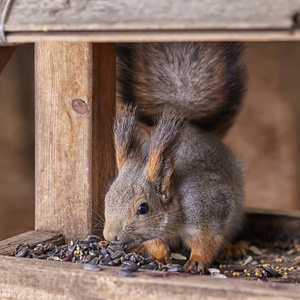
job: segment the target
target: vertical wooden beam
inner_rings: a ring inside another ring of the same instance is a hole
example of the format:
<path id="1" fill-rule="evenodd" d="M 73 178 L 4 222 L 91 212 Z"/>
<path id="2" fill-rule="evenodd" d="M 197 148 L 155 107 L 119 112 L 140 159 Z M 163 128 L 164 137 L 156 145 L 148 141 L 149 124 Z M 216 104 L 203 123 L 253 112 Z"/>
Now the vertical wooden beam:
<path id="1" fill-rule="evenodd" d="M 1 46 L 0 49 L 0 74 L 1 74 L 6 65 L 13 54 L 17 47 L 18 46 Z"/>
<path id="2" fill-rule="evenodd" d="M 78 237 L 83 238 L 92 232 L 93 222 L 92 212 L 101 214 L 100 208 L 108 182 L 113 178 L 115 169 L 112 136 L 112 127 L 115 105 L 115 46 L 110 44 L 73 43 L 58 42 L 42 42 L 36 44 L 35 62 L 36 90 L 36 181 L 35 226 L 36 230 L 45 230 L 63 233 L 67 241 Z"/>
<path id="3" fill-rule="evenodd" d="M 115 176 L 116 167 L 115 162 L 114 148 L 112 136 L 113 136 L 113 123 L 115 114 L 116 84 L 116 51 L 115 44 L 109 43 L 105 44 L 93 44 L 94 62 L 98 66 L 95 70 L 94 75 L 93 94 L 95 100 L 93 104 L 93 129 L 92 168 L 92 178 L 93 186 L 92 193 L 92 198 L 101 201 L 94 201 L 93 204 L 94 205 L 92 214 L 93 218 L 93 230 L 98 234 L 103 231 L 104 209 L 104 198 L 109 184 Z"/>

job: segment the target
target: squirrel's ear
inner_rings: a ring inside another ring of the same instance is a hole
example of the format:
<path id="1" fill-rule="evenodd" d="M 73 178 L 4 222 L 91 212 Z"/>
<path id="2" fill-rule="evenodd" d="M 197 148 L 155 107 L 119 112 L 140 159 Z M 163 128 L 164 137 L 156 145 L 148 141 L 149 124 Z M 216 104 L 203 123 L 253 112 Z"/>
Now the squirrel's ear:
<path id="1" fill-rule="evenodd" d="M 136 127 L 136 109 L 131 106 L 126 106 L 117 113 L 116 120 L 114 124 L 114 141 L 116 153 L 116 156 L 118 171 L 120 171 L 124 165 L 127 159 L 131 157 L 137 149 L 139 141 L 138 135 Z"/>
<path id="2" fill-rule="evenodd" d="M 162 115 L 157 125 L 154 129 L 151 137 L 149 154 L 148 161 L 146 167 L 146 176 L 148 180 L 155 183 L 159 185 L 160 192 L 168 197 L 171 181 L 171 177 L 172 173 L 173 173 L 176 155 L 176 151 L 180 141 L 180 134 L 183 128 L 184 120 L 182 116 L 178 116 L 175 112 L 171 111 L 165 111 Z"/>

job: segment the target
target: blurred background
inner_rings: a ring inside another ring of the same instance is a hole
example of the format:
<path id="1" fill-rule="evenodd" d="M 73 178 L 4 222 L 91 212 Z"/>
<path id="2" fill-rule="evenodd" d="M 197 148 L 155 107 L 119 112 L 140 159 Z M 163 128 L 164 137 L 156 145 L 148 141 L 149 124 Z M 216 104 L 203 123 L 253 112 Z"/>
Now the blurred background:
<path id="1" fill-rule="evenodd" d="M 242 110 L 234 126 L 224 141 L 235 149 L 244 164 L 246 187 L 246 205 L 252 207 L 286 210 L 300 210 L 300 59 L 300 42 L 274 42 L 270 43 L 246 43 L 246 59 L 248 75 L 248 87 Z M 0 76 L 0 207 L 0 240 L 34 228 L 34 76 L 33 45 L 28 44 L 19 46 L 8 64 Z"/>

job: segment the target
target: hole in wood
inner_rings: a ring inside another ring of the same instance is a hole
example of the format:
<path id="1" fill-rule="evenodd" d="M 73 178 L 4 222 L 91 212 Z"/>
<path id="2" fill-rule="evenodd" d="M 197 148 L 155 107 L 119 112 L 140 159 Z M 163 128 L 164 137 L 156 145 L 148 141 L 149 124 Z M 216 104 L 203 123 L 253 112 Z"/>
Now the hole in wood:
<path id="1" fill-rule="evenodd" d="M 80 114 L 86 114 L 88 110 L 87 104 L 82 100 L 80 99 L 76 99 L 72 100 L 72 107 L 74 111 Z"/>

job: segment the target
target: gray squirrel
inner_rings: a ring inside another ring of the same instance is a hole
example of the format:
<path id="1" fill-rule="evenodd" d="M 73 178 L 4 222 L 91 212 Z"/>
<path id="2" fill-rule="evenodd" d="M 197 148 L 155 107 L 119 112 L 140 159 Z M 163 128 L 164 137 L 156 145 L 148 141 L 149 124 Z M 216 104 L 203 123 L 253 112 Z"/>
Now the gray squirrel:
<path id="1" fill-rule="evenodd" d="M 104 236 L 106 240 L 126 243 L 129 249 L 154 258 L 163 263 L 171 263 L 170 248 L 181 242 L 191 249 L 191 254 L 183 269 L 189 271 L 204 272 L 218 252 L 231 248 L 229 242 L 242 223 L 243 209 L 243 173 L 241 164 L 233 151 L 223 144 L 221 140 L 231 125 L 240 105 L 244 89 L 245 75 L 242 57 L 242 44 L 228 43 L 170 43 L 122 44 L 118 46 L 118 99 L 121 104 L 114 126 L 114 137 L 118 174 L 105 196 L 105 217 Z"/>

